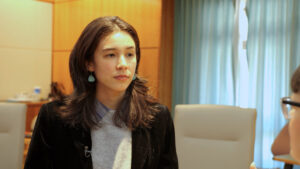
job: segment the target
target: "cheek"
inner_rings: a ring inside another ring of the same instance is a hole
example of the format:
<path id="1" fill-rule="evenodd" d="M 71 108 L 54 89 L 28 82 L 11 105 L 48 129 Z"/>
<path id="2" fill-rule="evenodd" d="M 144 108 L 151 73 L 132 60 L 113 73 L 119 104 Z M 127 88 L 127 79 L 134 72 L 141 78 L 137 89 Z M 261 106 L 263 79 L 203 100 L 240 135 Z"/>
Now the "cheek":
<path id="1" fill-rule="evenodd" d="M 289 128 L 291 131 L 291 132 L 295 133 L 299 133 L 300 136 L 300 117 L 295 117 L 291 119 L 290 122 Z"/>
<path id="2" fill-rule="evenodd" d="M 113 64 L 107 63 L 104 63 L 96 65 L 95 69 L 95 73 L 97 77 L 106 77 L 104 76 L 109 75 L 113 72 L 114 66 L 111 65 Z"/>
<path id="3" fill-rule="evenodd" d="M 137 64 L 136 60 L 137 59 L 133 60 L 130 66 L 132 71 L 135 72 L 135 71 Z"/>
<path id="4" fill-rule="evenodd" d="M 300 126 L 299 124 L 300 120 L 296 119 L 297 120 L 292 119 L 290 122 L 289 128 L 290 140 L 290 146 L 291 150 L 290 153 L 294 159 L 298 160 L 299 162 L 300 160 L 300 143 L 299 145 L 300 139 Z"/>
<path id="5" fill-rule="evenodd" d="M 289 130 L 291 145 L 292 150 L 295 151 L 300 151 L 300 143 L 299 145 L 300 139 L 300 117 L 295 117 L 291 119 L 289 125 Z"/>

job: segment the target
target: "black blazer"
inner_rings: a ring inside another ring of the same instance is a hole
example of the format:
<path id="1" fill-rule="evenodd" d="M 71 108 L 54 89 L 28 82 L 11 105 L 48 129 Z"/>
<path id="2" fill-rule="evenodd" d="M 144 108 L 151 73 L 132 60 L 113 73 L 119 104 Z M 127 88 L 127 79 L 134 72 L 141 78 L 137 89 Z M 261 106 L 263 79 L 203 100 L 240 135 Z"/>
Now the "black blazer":
<path id="1" fill-rule="evenodd" d="M 35 126 L 26 160 L 24 169 L 93 169 L 91 156 L 89 152 L 91 149 L 91 138 L 90 131 L 87 131 L 82 128 L 71 128 L 66 125 L 58 115 L 57 108 L 62 104 L 56 101 L 43 105 L 39 113 Z M 132 132 L 132 160 L 131 169 L 178 169 L 178 163 L 175 145 L 175 138 L 173 122 L 168 109 L 164 106 L 160 104 L 161 111 L 156 116 L 151 129 L 142 128 L 138 128 Z"/>

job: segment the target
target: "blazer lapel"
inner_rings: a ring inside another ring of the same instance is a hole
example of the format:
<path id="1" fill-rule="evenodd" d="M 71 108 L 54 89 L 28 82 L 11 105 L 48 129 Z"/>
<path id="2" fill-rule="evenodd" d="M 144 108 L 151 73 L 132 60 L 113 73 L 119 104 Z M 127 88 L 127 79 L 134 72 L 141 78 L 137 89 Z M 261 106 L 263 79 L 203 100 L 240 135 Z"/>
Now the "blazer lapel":
<path id="1" fill-rule="evenodd" d="M 71 129 L 71 133 L 73 140 L 74 147 L 75 147 L 80 157 L 80 163 L 81 163 L 83 168 L 90 169 L 92 169 L 91 149 L 91 136 L 90 131 L 87 131 L 81 128 L 73 128 Z"/>

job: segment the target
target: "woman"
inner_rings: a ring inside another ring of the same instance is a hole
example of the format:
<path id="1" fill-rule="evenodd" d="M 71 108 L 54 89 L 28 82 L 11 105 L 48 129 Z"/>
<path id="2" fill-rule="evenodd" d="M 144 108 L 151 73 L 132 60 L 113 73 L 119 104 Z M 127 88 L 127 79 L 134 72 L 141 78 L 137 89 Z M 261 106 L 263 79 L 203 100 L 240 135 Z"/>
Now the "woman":
<path id="1" fill-rule="evenodd" d="M 137 76 L 140 59 L 140 49 L 138 35 L 133 27 L 118 17 L 103 17 L 94 20 L 85 28 L 71 52 L 69 66 L 74 89 L 74 93 L 60 101 L 56 101 L 43 105 L 38 116 L 25 164 L 25 169 L 64 169 L 68 168 L 77 169 L 107 169 L 111 168 L 134 169 L 178 168 L 178 164 L 175 146 L 175 137 L 172 119 L 168 110 L 165 106 L 159 104 L 152 97 L 147 94 L 148 89 L 145 85 L 145 81 Z"/>

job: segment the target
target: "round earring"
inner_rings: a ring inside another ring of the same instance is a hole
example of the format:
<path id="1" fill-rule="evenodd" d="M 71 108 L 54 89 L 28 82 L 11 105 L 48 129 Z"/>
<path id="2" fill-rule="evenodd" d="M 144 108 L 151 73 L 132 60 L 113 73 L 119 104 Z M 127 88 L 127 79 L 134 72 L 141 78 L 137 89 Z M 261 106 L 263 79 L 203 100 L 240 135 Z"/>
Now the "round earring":
<path id="1" fill-rule="evenodd" d="M 91 73 L 88 77 L 88 82 L 93 83 L 95 82 L 95 78 L 92 73 L 91 71 Z"/>
<path id="2" fill-rule="evenodd" d="M 136 75 L 135 73 L 132 79 L 132 80 L 136 80 Z"/>

